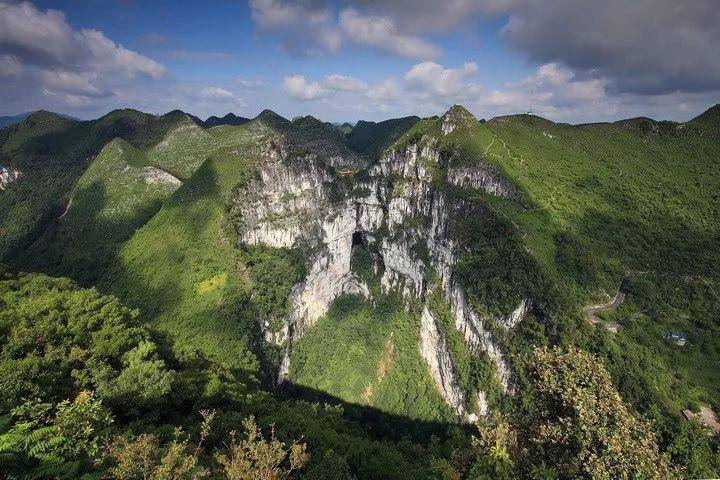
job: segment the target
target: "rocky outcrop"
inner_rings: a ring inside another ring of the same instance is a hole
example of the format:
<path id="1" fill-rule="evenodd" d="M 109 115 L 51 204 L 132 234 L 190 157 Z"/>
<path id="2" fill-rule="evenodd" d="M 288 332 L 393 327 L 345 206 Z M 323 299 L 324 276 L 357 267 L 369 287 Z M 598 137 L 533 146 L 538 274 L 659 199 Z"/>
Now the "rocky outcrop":
<path id="1" fill-rule="evenodd" d="M 352 242 L 359 236 L 372 243 L 377 251 L 381 287 L 386 291 L 394 291 L 424 304 L 421 317 L 421 353 L 443 398 L 463 418 L 472 420 L 473 411 L 483 415 L 487 412 L 486 394 L 480 391 L 469 395 L 460 389 L 452 357 L 425 299 L 430 289 L 438 287 L 455 317 L 455 326 L 472 352 L 487 355 L 495 363 L 498 379 L 508 393 L 512 393 L 510 367 L 487 325 L 490 321 L 506 329 L 514 327 L 530 307 L 529 299 L 503 318 L 483 318 L 471 308 L 463 291 L 453 275 L 457 246 L 448 226 L 451 200 L 444 191 L 433 186 L 437 180 L 450 181 L 458 185 L 484 189 L 492 194 L 507 196 L 514 194 L 513 187 L 495 171 L 456 173 L 444 179 L 437 178 L 453 160 L 437 150 L 437 139 L 427 136 L 414 143 L 389 149 L 361 181 L 344 182 L 332 165 L 347 165 L 352 159 L 330 159 L 309 153 L 293 155 L 293 146 L 280 136 L 273 136 L 257 149 L 261 158 L 256 175 L 238 194 L 234 201 L 239 236 L 242 242 L 288 248 L 302 246 L 309 252 L 306 279 L 294 288 L 286 324 L 281 332 L 265 332 L 267 339 L 285 344 L 285 355 L 279 369 L 278 380 L 282 381 L 288 373 L 292 346 L 319 317 L 326 313 L 332 300 L 344 293 L 369 295 L 368 286 L 351 271 Z M 469 121 L 465 110 L 447 116 L 454 126 Z M 434 280 L 428 277 L 430 269 L 435 272 Z"/>
<path id="2" fill-rule="evenodd" d="M 481 163 L 454 165 L 447 170 L 447 182 L 458 187 L 479 189 L 493 195 L 510 198 L 517 200 L 521 200 L 523 196 L 520 190 L 507 180 L 502 174 L 498 166 Z"/>
<path id="3" fill-rule="evenodd" d="M 147 166 L 140 169 L 140 171 L 138 175 L 141 180 L 149 184 L 153 184 L 166 185 L 174 187 L 179 187 L 182 183 L 178 178 L 167 172 L 158 168 L 150 166 Z"/>
<path id="4" fill-rule="evenodd" d="M 447 347 L 446 342 L 439 329 L 436 320 L 426 305 L 422 310 L 420 326 L 420 351 L 421 355 L 428 365 L 432 377 L 441 395 L 445 400 L 457 413 L 461 417 L 467 417 L 467 401 L 464 393 L 458 383 L 453 359 Z"/>
<path id="5" fill-rule="evenodd" d="M 14 169 L 11 167 L 0 167 L 0 190 L 5 190 L 9 184 L 18 180 L 22 176 L 22 172 L 20 170 Z"/>

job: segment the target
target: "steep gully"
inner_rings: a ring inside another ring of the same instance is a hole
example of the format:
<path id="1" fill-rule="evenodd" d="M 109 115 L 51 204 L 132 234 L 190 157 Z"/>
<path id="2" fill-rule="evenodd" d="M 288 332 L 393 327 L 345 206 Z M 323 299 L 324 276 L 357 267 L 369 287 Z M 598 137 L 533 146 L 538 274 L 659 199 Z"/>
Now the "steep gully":
<path id="1" fill-rule="evenodd" d="M 478 188 L 498 196 L 515 197 L 520 193 L 491 166 L 481 164 L 455 167 L 449 159 L 441 156 L 432 137 L 388 152 L 368 172 L 367 178 L 337 191 L 341 181 L 329 164 L 338 163 L 309 154 L 291 159 L 283 139 L 270 138 L 258 152 L 265 160 L 259 167 L 258 175 L 234 200 L 241 242 L 289 248 L 299 244 L 312 245 L 313 254 L 305 280 L 294 287 L 291 296 L 291 310 L 282 329 L 270 332 L 268 323 L 264 327 L 266 341 L 283 346 L 285 352 L 278 373 L 278 383 L 283 382 L 289 372 L 292 345 L 326 312 L 332 300 L 342 294 L 370 295 L 369 287 L 351 270 L 353 238 L 374 245 L 378 257 L 374 267 L 383 291 L 394 291 L 421 302 L 420 335 L 420 352 L 440 393 L 461 419 L 472 421 L 489 411 L 484 391 L 475 392 L 470 399 L 460 387 L 453 359 L 434 313 L 426 300 L 429 293 L 437 288 L 453 314 L 455 327 L 472 353 L 487 355 L 493 362 L 498 380 L 507 394 L 513 394 L 511 366 L 487 325 L 490 321 L 507 331 L 513 328 L 532 307 L 531 299 L 524 299 L 515 310 L 500 318 L 481 317 L 470 305 L 465 293 L 451 272 L 456 260 L 456 244 L 448 230 L 448 197 L 443 190 L 432 188 L 433 163 L 446 167 L 446 181 L 457 186 Z M 427 256 L 417 254 L 420 245 L 427 249 Z M 443 132 L 452 132 L 444 122 Z"/>

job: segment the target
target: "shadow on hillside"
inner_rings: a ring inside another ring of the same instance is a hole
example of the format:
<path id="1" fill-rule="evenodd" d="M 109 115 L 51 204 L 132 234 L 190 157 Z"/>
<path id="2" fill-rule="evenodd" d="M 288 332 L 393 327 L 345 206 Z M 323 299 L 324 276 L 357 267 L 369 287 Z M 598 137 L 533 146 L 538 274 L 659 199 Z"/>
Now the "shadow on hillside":
<path id="1" fill-rule="evenodd" d="M 369 434 L 376 438 L 387 439 L 397 441 L 407 438 L 420 442 L 425 442 L 433 435 L 444 435 L 450 427 L 460 428 L 470 431 L 475 428 L 471 425 L 465 425 L 443 422 L 422 420 L 385 412 L 371 406 L 351 403 L 322 391 L 289 382 L 285 382 L 276 392 L 277 397 L 282 400 L 296 399 L 314 403 L 333 405 L 342 407 L 343 417 L 350 421 L 357 422 Z"/>
<path id="2" fill-rule="evenodd" d="M 83 286 L 93 286 L 111 265 L 122 245 L 126 241 L 161 208 L 162 202 L 159 198 L 144 205 L 138 205 L 129 216 L 121 216 L 112 220 L 101 218 L 100 214 L 107 205 L 106 186 L 97 181 L 86 187 L 77 190 L 72 199 L 72 206 L 52 220 L 41 236 L 29 249 L 21 268 L 47 273 L 54 276 L 68 276 Z"/>

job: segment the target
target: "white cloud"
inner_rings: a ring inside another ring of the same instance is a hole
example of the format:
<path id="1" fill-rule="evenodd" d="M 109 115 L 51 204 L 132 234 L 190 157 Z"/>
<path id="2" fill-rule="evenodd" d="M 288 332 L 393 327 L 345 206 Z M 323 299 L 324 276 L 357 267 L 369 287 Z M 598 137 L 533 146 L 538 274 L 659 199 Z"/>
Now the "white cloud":
<path id="1" fill-rule="evenodd" d="M 13 50 L 24 64 L 42 67 L 55 67 L 60 66 L 67 70 L 76 69 L 95 69 L 107 72 L 120 73 L 130 77 L 143 73 L 153 78 L 159 78 L 166 73 L 165 67 L 149 58 L 116 44 L 99 31 L 91 29 L 76 31 L 69 26 L 63 13 L 55 10 L 40 11 L 31 3 L 10 4 L 0 1 L 0 48 Z"/>
<path id="2" fill-rule="evenodd" d="M 356 10 L 349 8 L 340 12 L 340 25 L 343 31 L 353 42 L 371 46 L 377 49 L 409 58 L 422 59 L 433 59 L 442 53 L 439 48 L 417 37 L 401 34 L 397 29 L 394 22 L 389 18 L 377 16 L 365 16 Z"/>
<path id="3" fill-rule="evenodd" d="M 46 88 L 71 94 L 89 96 L 94 96 L 102 94 L 101 90 L 96 84 L 97 78 L 97 74 L 93 73 L 78 73 L 59 70 L 44 70 L 39 73 L 43 84 Z"/>
<path id="4" fill-rule="evenodd" d="M 2 54 L 4 55 L 0 55 L 0 77 L 20 77 L 24 71 L 23 66 L 20 60 L 17 56 L 6 54 Z"/>
<path id="5" fill-rule="evenodd" d="M 505 89 L 498 89 L 479 96 L 475 104 L 481 109 L 495 113 L 513 113 L 531 111 L 537 114 L 560 120 L 579 118 L 592 114 L 598 117 L 604 117 L 617 113 L 619 109 L 616 98 L 611 98 L 605 90 L 609 82 L 605 79 L 592 78 L 588 79 L 577 78 L 571 70 L 554 63 L 540 65 L 534 73 L 518 82 L 508 83 Z"/>
<path id="6" fill-rule="evenodd" d="M 313 82 L 307 80 L 305 76 L 296 74 L 285 78 L 283 82 L 283 89 L 293 99 L 305 101 L 319 99 L 338 92 L 355 93 L 368 91 L 369 87 L 366 83 L 356 78 L 338 74 L 325 76 L 322 82 L 315 81 Z"/>
<path id="7" fill-rule="evenodd" d="M 117 89 L 126 89 L 144 82 L 161 79 L 167 75 L 164 65 L 114 42 L 97 30 L 91 29 L 75 30 L 68 23 L 64 14 L 56 10 L 41 10 L 30 3 L 8 3 L 0 0 L 0 75 L 5 78 L 0 94 L 0 103 L 15 104 L 22 100 L 34 107 L 40 102 L 61 107 L 82 108 L 90 106 L 93 100 L 101 97 L 110 98 Z"/>
<path id="8" fill-rule="evenodd" d="M 253 79 L 237 78 L 236 81 L 239 85 L 245 88 L 255 88 L 260 87 L 264 85 L 263 81 L 259 79 Z"/>
<path id="9" fill-rule="evenodd" d="M 293 75 L 285 78 L 284 77 L 283 86 L 284 91 L 294 99 L 306 101 L 319 98 L 329 93 L 317 82 L 308 82 L 304 76 L 300 75 Z"/>
<path id="10" fill-rule="evenodd" d="M 200 96 L 204 98 L 211 99 L 224 99 L 233 98 L 236 96 L 231 92 L 221 87 L 207 86 L 200 89 Z"/>
<path id="11" fill-rule="evenodd" d="M 55 92 L 43 87 L 42 90 L 43 95 L 51 101 L 64 106 L 72 108 L 84 108 L 90 106 L 92 103 L 92 99 L 85 95 L 79 95 L 63 92 Z"/>
<path id="12" fill-rule="evenodd" d="M 397 82 L 394 78 L 389 78 L 374 86 L 367 92 L 367 96 L 372 99 L 379 100 L 393 100 L 400 97 L 400 91 Z"/>
<path id="13" fill-rule="evenodd" d="M 329 90 L 339 91 L 360 92 L 368 90 L 368 85 L 364 82 L 356 78 L 346 76 L 337 74 L 326 76 L 323 82 L 323 87 Z"/>
<path id="14" fill-rule="evenodd" d="M 281 36 L 284 48 L 292 53 L 305 54 L 314 53 L 314 44 L 320 47 L 322 52 L 337 52 L 341 46 L 342 38 L 334 22 L 332 11 L 322 2 L 299 2 L 283 0 L 250 0 L 251 17 L 261 31 L 266 32 L 275 32 Z"/>
<path id="15" fill-rule="evenodd" d="M 459 94 L 467 86 L 463 83 L 466 78 L 473 76 L 477 72 L 478 68 L 474 62 L 467 62 L 460 68 L 445 68 L 441 65 L 434 62 L 424 62 L 415 65 L 405 74 L 404 79 L 407 84 L 412 88 L 419 91 L 424 91 L 433 95 L 444 97 L 448 97 Z"/>
<path id="16" fill-rule="evenodd" d="M 252 17 L 258 24 L 260 28 L 266 29 L 291 26 L 303 22 L 312 27 L 320 26 L 327 23 L 330 19 L 331 15 L 329 9 L 321 5 L 315 6 L 308 2 L 289 2 L 278 0 L 250 0 L 249 3 Z"/>

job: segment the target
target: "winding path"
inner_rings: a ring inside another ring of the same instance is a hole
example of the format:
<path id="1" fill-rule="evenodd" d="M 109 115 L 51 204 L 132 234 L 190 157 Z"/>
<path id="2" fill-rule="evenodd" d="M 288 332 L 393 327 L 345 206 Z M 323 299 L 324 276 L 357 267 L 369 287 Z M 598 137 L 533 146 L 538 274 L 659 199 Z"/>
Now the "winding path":
<path id="1" fill-rule="evenodd" d="M 589 305 L 585 307 L 588 319 L 589 322 L 594 325 L 599 323 L 604 325 L 607 330 L 616 333 L 618 330 L 619 326 L 617 322 L 611 322 L 605 323 L 598 319 L 596 315 L 598 312 L 617 309 L 621 305 L 625 298 L 625 294 L 620 287 L 614 297 L 602 303 Z"/>

